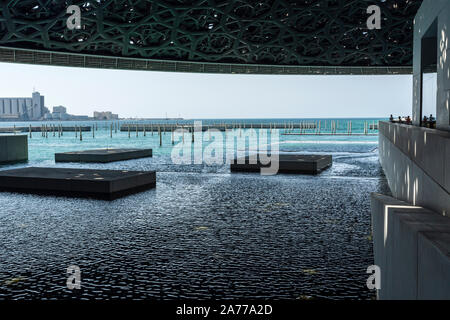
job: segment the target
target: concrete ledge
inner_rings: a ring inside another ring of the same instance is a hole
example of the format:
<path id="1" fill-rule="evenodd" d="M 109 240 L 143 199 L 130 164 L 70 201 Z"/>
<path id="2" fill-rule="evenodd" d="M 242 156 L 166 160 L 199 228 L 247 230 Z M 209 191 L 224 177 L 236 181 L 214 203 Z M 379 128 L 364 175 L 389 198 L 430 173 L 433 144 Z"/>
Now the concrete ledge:
<path id="1" fill-rule="evenodd" d="M 375 264 L 381 268 L 381 288 L 378 294 L 378 299 L 421 299 L 418 290 L 420 277 L 429 277 L 417 269 L 421 254 L 418 248 L 420 233 L 425 232 L 445 233 L 450 232 L 450 219 L 442 216 L 424 208 L 410 205 L 391 197 L 374 193 L 371 198 L 372 226 Z"/>
<path id="2" fill-rule="evenodd" d="M 113 200 L 126 195 L 142 191 L 156 186 L 156 175 L 155 171 L 131 171 L 109 170 L 76 169 L 56 168 L 43 168 L 29 167 L 19 169 L 0 171 L 0 191 L 5 191 L 51 195 L 59 195 L 71 197 L 89 197 L 108 200 Z"/>
<path id="3" fill-rule="evenodd" d="M 379 146 L 379 158 L 392 193 L 395 198 L 409 202 L 411 204 L 426 207 L 438 213 L 446 216 L 450 216 L 450 195 L 446 189 L 438 181 L 442 182 L 445 177 L 442 176 L 438 179 L 432 179 L 436 175 L 443 175 L 445 171 L 450 171 L 446 166 L 450 166 L 449 159 L 445 158 L 446 154 L 445 150 L 450 150 L 450 144 L 448 145 L 445 137 L 448 132 L 443 132 L 433 133 L 432 138 L 428 131 L 437 131 L 424 128 L 417 130 L 418 128 L 411 126 L 392 124 L 387 124 L 381 121 L 380 125 Z M 433 167 L 432 161 L 435 161 L 435 168 L 427 171 L 417 163 L 421 163 L 425 166 Z M 433 147 L 430 146 L 440 139 L 445 139 Z M 424 153 L 424 150 L 431 153 Z M 426 143 L 429 147 L 424 147 Z"/>
<path id="4" fill-rule="evenodd" d="M 408 125 L 385 122 L 380 122 L 380 129 L 379 133 L 384 136 L 409 158 L 438 184 L 449 193 L 450 191 L 450 157 L 446 157 L 450 152 L 450 132 Z"/>
<path id="5" fill-rule="evenodd" d="M 89 150 L 60 153 L 55 153 L 55 162 L 83 162 L 104 163 L 134 159 L 146 157 L 152 157 L 152 149 L 97 149 L 95 150 Z"/>
<path id="6" fill-rule="evenodd" d="M 388 258 L 392 253 L 392 249 L 393 241 L 389 234 L 392 234 L 392 224 L 389 224 L 389 220 L 392 220 L 391 216 L 393 215 L 395 210 L 402 208 L 406 208 L 414 210 L 414 206 L 409 206 L 404 202 L 384 195 L 373 193 L 371 196 L 371 220 L 372 224 L 373 246 L 375 264 L 379 266 L 381 270 L 381 289 L 378 293 L 378 299 L 390 299 L 389 293 L 386 289 L 388 286 L 388 282 L 390 267 L 389 268 L 390 262 Z"/>
<path id="7" fill-rule="evenodd" d="M 19 162 L 28 160 L 28 139 L 27 135 L 0 135 L 0 163 L 8 163 Z"/>
<path id="8" fill-rule="evenodd" d="M 297 173 L 316 174 L 324 170 L 332 165 L 332 155 L 292 155 L 280 154 L 279 157 L 278 164 L 279 168 L 278 173 Z M 271 166 L 271 163 L 266 165 L 261 163 L 258 155 L 256 163 L 250 163 L 249 157 L 240 158 L 235 160 L 230 166 L 231 172 L 259 172 L 263 168 L 267 168 Z"/>

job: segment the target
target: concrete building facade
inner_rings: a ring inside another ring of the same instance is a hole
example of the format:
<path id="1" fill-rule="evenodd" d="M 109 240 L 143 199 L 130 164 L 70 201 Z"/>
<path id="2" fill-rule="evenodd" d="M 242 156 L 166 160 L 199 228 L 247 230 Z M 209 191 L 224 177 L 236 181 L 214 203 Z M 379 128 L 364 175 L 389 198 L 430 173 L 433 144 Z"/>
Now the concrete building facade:
<path id="1" fill-rule="evenodd" d="M 84 115 L 76 115 L 68 114 L 67 112 L 67 108 L 63 106 L 54 106 L 53 108 L 53 112 L 51 113 L 47 113 L 43 116 L 44 120 L 55 121 L 84 121 L 91 120 L 88 116 Z"/>
<path id="2" fill-rule="evenodd" d="M 69 120 L 71 115 L 67 114 L 67 109 L 63 106 L 55 106 L 54 108 L 53 106 L 53 111 L 54 112 L 45 114 L 44 119 L 47 120 Z"/>
<path id="3" fill-rule="evenodd" d="M 118 120 L 119 118 L 118 114 L 113 114 L 113 113 L 109 111 L 103 112 L 94 111 L 94 113 L 93 115 L 95 120 Z"/>
<path id="4" fill-rule="evenodd" d="M 45 102 L 44 97 L 38 92 L 33 92 L 31 98 L 0 98 L 0 120 L 40 120 L 48 111 L 45 106 Z"/>

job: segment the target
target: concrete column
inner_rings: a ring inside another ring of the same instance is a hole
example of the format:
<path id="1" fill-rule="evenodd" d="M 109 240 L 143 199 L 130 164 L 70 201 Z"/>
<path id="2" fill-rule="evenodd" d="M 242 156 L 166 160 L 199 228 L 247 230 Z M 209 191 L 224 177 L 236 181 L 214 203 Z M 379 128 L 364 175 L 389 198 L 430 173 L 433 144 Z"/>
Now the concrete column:
<path id="1" fill-rule="evenodd" d="M 418 12 L 414 21 L 413 78 L 413 107 L 412 111 L 413 117 L 413 124 L 419 125 L 421 119 L 422 95 L 422 41 L 424 36 L 433 24 L 437 23 L 437 102 L 436 111 L 436 122 L 437 128 L 441 130 L 450 131 L 450 37 L 449 33 L 450 29 L 450 2 L 446 0 L 424 0 L 421 7 Z M 429 52 L 434 52 L 435 48 L 429 48 Z"/>
<path id="2" fill-rule="evenodd" d="M 450 110 L 449 112 L 450 104 L 450 33 L 450 3 L 449 2 L 440 13 L 438 17 L 438 42 L 437 79 L 438 84 L 437 89 L 437 114 L 436 118 L 437 122 L 437 128 L 443 130 L 450 131 Z"/>

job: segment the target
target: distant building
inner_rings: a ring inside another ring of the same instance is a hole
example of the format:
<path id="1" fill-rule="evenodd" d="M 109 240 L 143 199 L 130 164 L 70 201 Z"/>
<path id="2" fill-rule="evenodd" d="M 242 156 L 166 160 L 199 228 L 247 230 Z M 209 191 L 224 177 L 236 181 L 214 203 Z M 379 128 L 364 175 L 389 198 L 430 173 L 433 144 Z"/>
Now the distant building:
<path id="1" fill-rule="evenodd" d="M 0 120 L 41 120 L 45 114 L 49 112 L 44 103 L 44 97 L 38 92 L 33 92 L 31 98 L 0 98 Z"/>
<path id="2" fill-rule="evenodd" d="M 70 115 L 69 114 L 70 118 L 66 120 L 77 121 L 84 121 L 91 120 L 93 119 L 86 115 Z"/>
<path id="3" fill-rule="evenodd" d="M 94 111 L 94 119 L 97 120 L 118 120 L 119 118 L 118 114 L 113 114 L 112 112 L 108 111 L 104 112 L 100 112 Z"/>
<path id="4" fill-rule="evenodd" d="M 70 116 L 71 115 L 67 114 L 67 110 L 65 107 L 61 106 L 55 106 L 54 108 L 53 106 L 53 111 L 52 113 L 48 113 L 43 117 L 47 120 L 68 120 Z"/>
<path id="5" fill-rule="evenodd" d="M 44 100 L 44 96 L 37 92 L 33 92 L 31 98 L 0 98 L 0 121 L 6 121 L 4 120 L 15 121 L 40 120 L 58 121 L 73 120 L 77 121 L 98 120 L 117 120 L 119 119 L 118 115 L 109 111 L 103 112 L 94 111 L 94 117 L 91 118 L 86 115 L 72 115 L 67 113 L 67 108 L 63 106 L 54 106 L 52 113 L 45 107 Z"/>
<path id="6" fill-rule="evenodd" d="M 67 113 L 67 108 L 63 106 L 55 106 L 54 108 L 53 106 L 53 111 L 54 112 L 45 114 L 44 119 L 47 120 L 63 120 L 61 121 L 68 120 L 79 120 L 77 121 L 84 120 L 89 120 L 89 116 L 79 115 L 72 115 Z"/>
<path id="7" fill-rule="evenodd" d="M 66 108 L 62 106 L 56 106 L 54 107 L 53 108 L 53 113 L 59 113 L 63 114 L 67 113 L 67 108 Z"/>

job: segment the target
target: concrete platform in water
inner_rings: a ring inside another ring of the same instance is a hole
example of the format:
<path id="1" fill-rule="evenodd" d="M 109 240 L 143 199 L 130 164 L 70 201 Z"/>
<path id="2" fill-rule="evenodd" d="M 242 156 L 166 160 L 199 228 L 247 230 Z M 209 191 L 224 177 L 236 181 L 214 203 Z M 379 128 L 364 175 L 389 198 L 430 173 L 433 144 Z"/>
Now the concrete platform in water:
<path id="1" fill-rule="evenodd" d="M 8 163 L 23 162 L 28 160 L 28 140 L 27 135 L 6 135 L 0 134 L 0 164 Z"/>
<path id="2" fill-rule="evenodd" d="M 280 154 L 278 159 L 279 173 L 297 173 L 316 174 L 324 170 L 332 165 L 332 155 L 298 155 Z M 251 164 L 248 157 L 236 159 L 230 168 L 232 172 L 254 172 L 259 171 L 263 168 L 267 168 L 271 166 L 271 163 L 263 165 L 260 160 L 258 155 L 257 163 Z M 239 159 L 242 163 L 238 163 Z"/>
<path id="3" fill-rule="evenodd" d="M 146 157 L 152 157 L 152 149 L 98 149 L 94 150 L 88 150 L 60 153 L 55 153 L 55 162 L 84 162 L 105 163 L 125 160 L 136 159 Z"/>
<path id="4" fill-rule="evenodd" d="M 29 167 L 18 169 L 0 171 L 0 191 L 5 191 L 51 195 L 58 195 L 72 197 L 88 197 L 109 200 L 113 200 L 129 194 L 140 192 L 156 186 L 156 171 L 133 171 L 111 170 L 78 169 L 58 168 L 49 168 Z"/>

